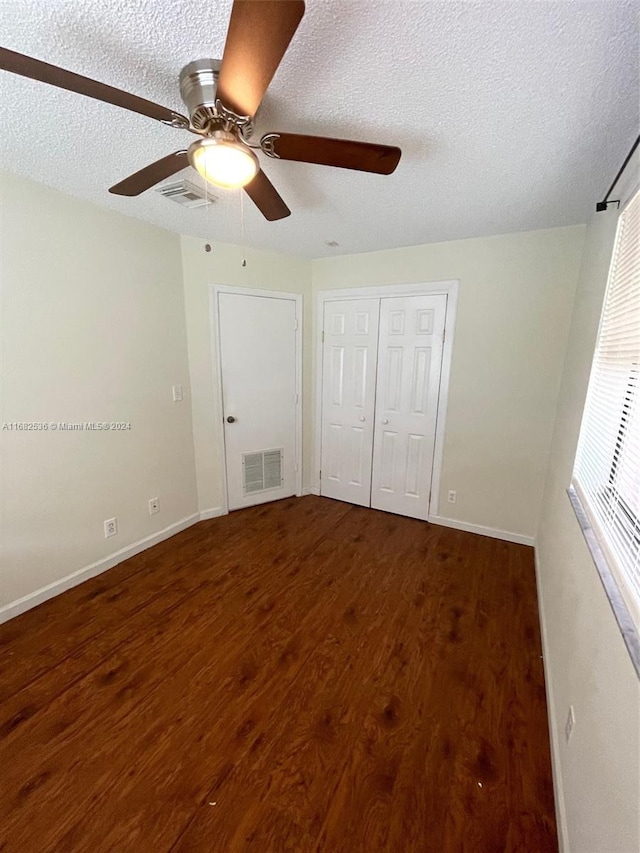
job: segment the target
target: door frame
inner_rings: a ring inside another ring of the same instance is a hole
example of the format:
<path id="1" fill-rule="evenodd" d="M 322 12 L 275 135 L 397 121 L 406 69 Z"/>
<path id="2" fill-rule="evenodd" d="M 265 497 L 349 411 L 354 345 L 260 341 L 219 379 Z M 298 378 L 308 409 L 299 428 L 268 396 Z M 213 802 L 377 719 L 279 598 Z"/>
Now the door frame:
<path id="1" fill-rule="evenodd" d="M 223 478 L 222 514 L 228 514 L 229 510 L 225 436 L 220 323 L 220 314 L 218 308 L 218 295 L 224 293 L 261 298 L 271 298 L 294 301 L 296 321 L 295 336 L 295 352 L 296 396 L 295 413 L 296 417 L 295 440 L 295 454 L 296 496 L 302 496 L 302 458 L 303 454 L 302 435 L 302 387 L 303 365 L 302 357 L 303 295 L 291 292 L 226 285 L 212 284 L 209 288 L 209 296 L 212 366 L 214 381 L 214 407 L 219 426 L 219 430 L 215 439 L 222 463 Z"/>
<path id="2" fill-rule="evenodd" d="M 439 515 L 439 496 L 444 448 L 449 386 L 459 287 L 459 279 L 441 281 L 357 287 L 342 289 L 323 289 L 318 292 L 314 326 L 315 342 L 315 403 L 314 426 L 315 430 L 313 471 L 314 483 L 311 490 L 314 494 L 320 494 L 320 469 L 322 437 L 323 328 L 325 303 L 331 301 L 351 300 L 361 298 L 376 298 L 430 295 L 443 295 L 447 298 L 445 316 L 445 335 L 442 356 L 431 484 L 431 495 L 428 512 L 428 521 Z"/>

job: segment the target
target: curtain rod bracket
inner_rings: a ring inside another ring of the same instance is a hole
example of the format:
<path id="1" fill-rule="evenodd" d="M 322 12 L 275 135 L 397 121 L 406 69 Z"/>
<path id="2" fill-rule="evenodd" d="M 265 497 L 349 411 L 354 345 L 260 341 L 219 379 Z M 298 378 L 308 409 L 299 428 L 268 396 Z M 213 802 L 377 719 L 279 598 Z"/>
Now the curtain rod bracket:
<path id="1" fill-rule="evenodd" d="M 596 212 L 606 211 L 608 204 L 617 203 L 619 208 L 620 204 L 620 200 L 612 201 L 608 200 L 610 195 L 624 171 L 627 165 L 631 159 L 636 149 L 640 143 L 640 136 L 638 136 L 635 141 L 625 160 L 613 181 L 603 200 L 596 204 Z"/>
<path id="2" fill-rule="evenodd" d="M 609 204 L 616 204 L 619 210 L 620 204 L 620 200 L 607 200 L 609 201 L 604 201 L 596 203 L 596 212 L 602 212 L 607 210 Z"/>

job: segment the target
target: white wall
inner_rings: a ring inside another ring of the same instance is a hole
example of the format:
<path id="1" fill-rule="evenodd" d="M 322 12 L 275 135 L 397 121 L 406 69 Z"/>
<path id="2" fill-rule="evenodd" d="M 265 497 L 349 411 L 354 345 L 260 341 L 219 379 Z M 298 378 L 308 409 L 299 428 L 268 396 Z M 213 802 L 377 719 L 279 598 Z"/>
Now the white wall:
<path id="1" fill-rule="evenodd" d="M 564 853 L 637 853 L 640 848 L 640 685 L 566 492 L 570 480 L 615 233 L 617 213 L 613 207 L 609 212 L 596 214 L 587 233 L 560 393 L 537 544 L 539 587 L 544 635 L 550 725 L 554 736 L 556 785 L 564 831 Z M 570 704 L 574 704 L 576 723 L 569 746 L 564 739 L 564 726 Z"/>
<path id="2" fill-rule="evenodd" d="M 440 495 L 440 515 L 473 524 L 526 537 L 536 536 L 557 397 L 585 228 L 579 226 L 476 239 L 465 240 L 312 261 L 314 296 L 324 289 L 459 279 L 460 283 Z M 446 492 L 451 489 L 458 491 L 456 506 L 446 503 Z"/>
<path id="3" fill-rule="evenodd" d="M 9 174 L 0 176 L 2 199 L 2 421 L 131 422 L 130 432 L 0 431 L 2 447 L 2 552 L 1 605 L 26 596 L 196 512 L 196 495 L 180 248 L 179 237 Z M 117 516 L 119 535 L 105 540 L 102 520 Z M 171 385 L 183 384 L 185 402 L 172 403 Z M 147 499 L 158 495 L 162 511 L 150 518 Z"/>
<path id="4" fill-rule="evenodd" d="M 219 450 L 222 431 L 217 386 L 218 381 L 217 366 L 212 355 L 210 312 L 210 287 L 214 284 L 284 291 L 303 294 L 304 325 L 303 330 L 304 351 L 303 392 L 303 487 L 310 482 L 311 436 L 310 414 L 311 362 L 311 298 L 310 264 L 306 260 L 271 252 L 244 249 L 239 246 L 182 236 L 182 257 L 190 370 L 193 395 L 193 435 L 197 474 L 199 510 L 206 513 L 218 510 L 223 502 L 223 481 L 224 461 Z M 210 252 L 204 251 L 207 243 L 212 247 Z M 248 265 L 241 266 L 244 257 Z"/>

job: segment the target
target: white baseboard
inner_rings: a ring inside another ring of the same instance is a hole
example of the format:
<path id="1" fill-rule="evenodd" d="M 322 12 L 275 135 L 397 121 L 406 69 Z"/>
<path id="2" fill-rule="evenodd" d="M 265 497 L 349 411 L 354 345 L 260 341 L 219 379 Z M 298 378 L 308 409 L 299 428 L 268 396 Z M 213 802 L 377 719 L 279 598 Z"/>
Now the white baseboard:
<path id="1" fill-rule="evenodd" d="M 228 513 L 221 507 L 214 507 L 191 515 L 100 560 L 0 608 L 0 624 L 81 583 L 113 567 L 121 562 L 170 537 L 199 521 L 212 519 Z M 501 539 L 519 544 L 534 545 L 534 538 L 449 519 L 439 516 L 429 518 L 429 522 L 469 532 Z M 302 495 L 314 494 L 319 496 L 320 490 L 315 486 L 307 486 L 302 489 Z"/>
<path id="2" fill-rule="evenodd" d="M 549 732 L 551 749 L 551 758 L 556 818 L 558 833 L 559 853 L 570 853 L 570 848 L 567 829 L 566 808 L 564 798 L 560 765 L 558 732 L 561 731 L 555 716 L 554 692 L 550 669 L 547 662 L 549 653 L 543 597 L 540 574 L 538 550 L 534 548 L 534 555 L 538 604 L 542 643 Z"/>
<path id="3" fill-rule="evenodd" d="M 125 560 L 180 532 L 202 519 L 200 513 L 195 513 L 172 524 L 161 530 L 103 558 L 23 597 L 0 608 L 0 624 L 48 600 L 113 567 Z"/>
<path id="4" fill-rule="evenodd" d="M 535 537 L 525 535 L 482 526 L 439 516 L 430 516 L 428 520 L 431 523 L 467 532 L 499 539 L 506 541 L 529 546 L 534 546 L 535 542 Z"/>
<path id="5" fill-rule="evenodd" d="M 315 486 L 307 486 L 302 488 L 302 496 L 313 494 L 319 496 L 320 492 L 319 488 Z"/>
<path id="6" fill-rule="evenodd" d="M 228 514 L 228 510 L 226 510 L 221 507 L 216 507 L 201 511 L 199 514 L 199 520 L 207 520 L 219 517 Z"/>

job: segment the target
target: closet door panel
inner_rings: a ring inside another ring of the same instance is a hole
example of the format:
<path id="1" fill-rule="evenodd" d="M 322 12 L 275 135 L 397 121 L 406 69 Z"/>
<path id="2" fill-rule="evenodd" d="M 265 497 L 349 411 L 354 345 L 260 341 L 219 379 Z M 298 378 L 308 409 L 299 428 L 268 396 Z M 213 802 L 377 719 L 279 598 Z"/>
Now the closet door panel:
<path id="1" fill-rule="evenodd" d="M 371 500 L 371 507 L 425 520 L 428 514 L 439 392 L 446 307 L 446 295 L 381 298 L 380 304 L 377 383 Z"/>
<path id="2" fill-rule="evenodd" d="M 370 506 L 378 329 L 380 300 L 376 299 L 344 300 L 325 303 L 324 318 L 321 462 L 321 495 L 364 506 Z"/>

